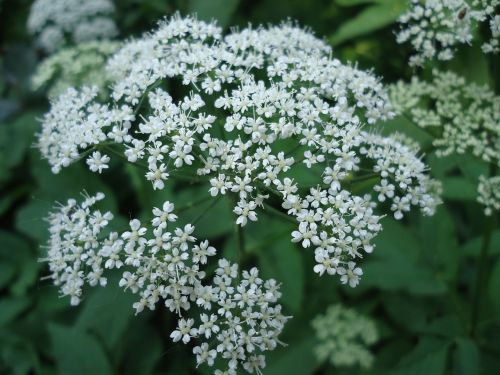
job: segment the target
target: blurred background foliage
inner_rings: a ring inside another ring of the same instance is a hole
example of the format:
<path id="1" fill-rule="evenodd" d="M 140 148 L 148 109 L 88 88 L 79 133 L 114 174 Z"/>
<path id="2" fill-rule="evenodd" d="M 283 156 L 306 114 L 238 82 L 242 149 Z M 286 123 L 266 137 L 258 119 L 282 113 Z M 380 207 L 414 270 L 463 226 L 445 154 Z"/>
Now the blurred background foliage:
<path id="1" fill-rule="evenodd" d="M 266 375 L 344 374 L 349 373 L 438 375 L 443 374 L 498 374 L 500 367 L 500 229 L 496 225 L 489 245 L 481 243 L 485 220 L 472 182 L 486 166 L 471 157 L 464 156 L 439 159 L 433 154 L 428 136 L 402 117 L 385 124 L 383 131 L 398 131 L 411 136 L 428 152 L 427 158 L 434 176 L 444 182 L 444 203 L 433 218 L 411 215 L 401 223 L 385 217 L 383 233 L 376 239 L 377 249 L 364 263 L 365 274 L 359 287 L 352 289 L 341 286 L 335 278 L 319 277 L 312 272 L 313 259 L 290 243 L 291 224 L 262 216 L 245 231 L 246 250 L 244 265 L 259 264 L 265 277 L 274 277 L 283 283 L 283 302 L 287 312 L 294 316 L 281 339 L 289 345 L 268 354 Z M 37 50 L 25 27 L 31 0 L 0 0 L 0 374 L 168 374 L 175 375 L 209 373 L 206 369 L 195 369 L 190 350 L 169 340 L 175 317 L 161 309 L 133 318 L 131 296 L 111 287 L 93 290 L 81 306 L 71 309 L 67 300 L 58 298 L 57 289 L 44 279 L 43 245 L 48 235 L 44 219 L 54 202 L 77 196 L 84 187 L 88 192 L 103 191 L 111 199 L 107 201 L 125 224 L 131 216 L 146 214 L 140 210 L 173 196 L 186 221 L 198 216 L 211 203 L 199 198 L 206 195 L 206 186 L 180 181 L 158 194 L 141 179 L 134 167 L 113 166 L 104 178 L 98 178 L 81 165 L 73 165 L 57 177 L 32 146 L 39 124 L 38 120 L 48 108 L 46 93 L 32 91 L 30 81 L 34 69 L 44 56 Z M 154 27 L 157 20 L 176 11 L 186 14 L 195 12 L 202 19 L 217 19 L 223 27 L 264 23 L 276 23 L 290 18 L 324 36 L 334 48 L 334 56 L 373 71 L 387 82 L 410 78 L 412 74 L 427 75 L 433 67 L 452 69 L 472 81 L 498 89 L 499 75 L 493 76 L 495 62 L 473 47 L 465 48 L 450 64 L 432 64 L 422 71 L 415 71 L 408 67 L 409 47 L 395 44 L 395 21 L 408 5 L 401 0 L 118 0 L 116 18 L 122 37 L 138 35 Z M 371 370 L 335 368 L 318 360 L 313 351 L 316 342 L 310 321 L 332 304 L 339 302 L 373 318 L 380 333 L 380 340 L 373 348 L 375 363 Z M 230 258 L 235 258 L 236 242 L 229 203 L 221 199 L 197 225 L 198 238 L 208 237 Z M 479 255 L 483 246 L 489 246 L 486 273 L 477 277 Z"/>

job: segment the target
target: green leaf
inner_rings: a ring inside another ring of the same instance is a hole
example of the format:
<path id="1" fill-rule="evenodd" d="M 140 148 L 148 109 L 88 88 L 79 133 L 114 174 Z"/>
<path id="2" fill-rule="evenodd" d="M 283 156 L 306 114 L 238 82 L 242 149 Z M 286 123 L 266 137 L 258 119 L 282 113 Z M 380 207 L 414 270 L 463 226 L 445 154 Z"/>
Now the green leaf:
<path id="1" fill-rule="evenodd" d="M 464 200 L 475 201 L 477 196 L 477 189 L 474 183 L 465 178 L 461 177 L 446 177 L 441 180 L 443 187 L 443 197 L 452 200 Z"/>
<path id="2" fill-rule="evenodd" d="M 260 269 L 264 278 L 273 278 L 281 284 L 281 291 L 283 295 L 283 304 L 287 306 L 292 312 L 296 312 L 300 310 L 302 304 L 304 284 L 304 273 L 302 257 L 298 248 L 287 238 L 272 242 L 258 253 Z"/>
<path id="3" fill-rule="evenodd" d="M 228 25 L 231 18 L 239 4 L 239 0 L 213 0 L 209 1 L 203 0 L 192 0 L 190 3 L 190 13 L 196 13 L 200 20 L 210 21 L 214 19 L 217 20 L 220 26 L 225 27 Z"/>
<path id="4" fill-rule="evenodd" d="M 169 355 L 168 349 L 163 346 L 160 334 L 162 331 L 158 329 L 147 320 L 142 317 L 133 319 L 127 327 L 124 339 L 120 340 L 123 347 L 123 351 L 120 361 L 122 365 L 124 375 L 132 375 L 139 374 L 144 375 L 153 374 L 156 364 Z M 147 346 L 144 339 L 147 336 Z"/>
<path id="5" fill-rule="evenodd" d="M 355 17 L 341 25 L 337 32 L 330 37 L 330 41 L 333 45 L 337 45 L 347 40 L 373 32 L 393 23 L 405 9 L 405 4 L 399 0 L 393 0 L 368 7 Z"/>
<path id="6" fill-rule="evenodd" d="M 395 370 L 388 373 L 391 375 L 440 375 L 444 374 L 446 363 L 448 349 L 450 344 L 448 341 L 444 340 L 427 337 L 422 337 L 416 347 L 406 356 L 402 358 Z"/>
<path id="7" fill-rule="evenodd" d="M 125 292 L 121 289 L 113 286 L 117 284 L 117 280 L 108 280 L 108 286 L 95 290 L 89 298 L 85 302 L 83 310 L 79 316 L 77 321 L 74 327 L 83 331 L 90 330 L 100 337 L 108 350 L 113 349 L 120 339 L 127 327 L 128 322 L 133 316 L 132 304 L 137 298 L 131 294 Z"/>
<path id="8" fill-rule="evenodd" d="M 279 347 L 268 355 L 266 359 L 268 365 L 265 370 L 265 375 L 285 375 L 296 374 L 305 375 L 312 374 L 321 365 L 314 352 L 314 347 L 316 343 L 315 338 L 311 333 L 300 340 L 296 340 L 292 343 L 288 342 L 289 346 L 285 348 Z"/>
<path id="9" fill-rule="evenodd" d="M 30 302 L 28 298 L 5 298 L 0 301 L 0 326 L 4 326 L 12 321 L 29 306 Z"/>
<path id="10" fill-rule="evenodd" d="M 474 238 L 474 239 L 470 240 L 463 245 L 460 250 L 460 253 L 467 256 L 471 256 L 475 257 L 479 256 L 481 250 L 483 239 L 483 235 Z M 492 255 L 496 254 L 500 254 L 500 229 L 498 229 L 493 232 L 488 251 L 488 253 Z"/>
<path id="11" fill-rule="evenodd" d="M 4 285 L 8 282 L 10 291 L 15 295 L 22 295 L 30 286 L 34 284 L 37 278 L 39 266 L 36 259 L 36 255 L 32 251 L 29 243 L 24 238 L 5 231 L 0 231 L 0 260 L 0 264 L 4 265 L 4 270 L 7 274 L 7 278 L 0 277 L 0 285 Z"/>
<path id="12" fill-rule="evenodd" d="M 363 288 L 376 287 L 384 290 L 403 291 L 417 295 L 436 295 L 446 292 L 446 286 L 429 268 L 424 266 L 418 259 L 421 252 L 416 237 L 399 223 L 392 219 L 383 219 L 383 231 L 375 239 L 376 248 L 363 264 L 363 268 L 364 274 L 359 287 Z"/>
<path id="13" fill-rule="evenodd" d="M 25 234 L 29 237 L 36 240 L 39 243 L 45 243 L 49 237 L 48 224 L 45 220 L 52 208 L 54 203 L 52 200 L 47 200 L 43 199 L 43 193 L 35 192 L 30 201 L 16 211 L 15 227 L 18 231 Z"/>
<path id="14" fill-rule="evenodd" d="M 444 205 L 440 205 L 433 216 L 420 219 L 419 238 L 419 243 L 421 250 L 422 257 L 430 270 L 441 279 L 449 281 L 455 280 L 458 274 L 459 258 L 459 251 L 455 224 L 451 215 Z"/>
<path id="15" fill-rule="evenodd" d="M 429 315 L 431 306 L 420 303 L 417 298 L 404 294 L 395 294 L 386 292 L 382 296 L 382 302 L 385 309 L 392 319 L 412 332 L 420 332 L 426 324 Z"/>
<path id="16" fill-rule="evenodd" d="M 478 375 L 480 372 L 479 351 L 475 342 L 468 338 L 459 338 L 456 342 L 456 347 L 454 353 L 454 374 L 459 375 Z"/>
<path id="17" fill-rule="evenodd" d="M 460 169 L 463 173 L 469 180 L 474 181 L 478 180 L 481 175 L 489 175 L 489 164 L 480 159 L 472 155 L 466 154 L 468 155 L 461 155 L 458 160 L 460 161 L 458 165 Z"/>
<path id="18" fill-rule="evenodd" d="M 76 375 L 82 375 L 95 374 L 104 375 L 114 373 L 108 360 L 101 346 L 98 341 L 88 334 L 77 329 L 54 324 L 50 324 L 48 329 L 51 339 L 53 351 L 53 358 L 56 363 L 59 374 Z"/>
<path id="19" fill-rule="evenodd" d="M 459 166 L 460 162 L 460 158 L 456 155 L 451 155 L 445 158 L 437 156 L 435 152 L 430 152 L 427 156 L 427 161 L 429 165 L 431 174 L 440 180 L 444 179 L 448 174 L 448 173 Z"/>

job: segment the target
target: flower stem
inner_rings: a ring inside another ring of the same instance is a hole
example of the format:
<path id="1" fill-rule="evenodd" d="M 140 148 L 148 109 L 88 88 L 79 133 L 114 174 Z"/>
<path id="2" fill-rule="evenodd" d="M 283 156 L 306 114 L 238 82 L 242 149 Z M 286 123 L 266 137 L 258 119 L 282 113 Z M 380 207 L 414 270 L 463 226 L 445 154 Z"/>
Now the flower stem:
<path id="1" fill-rule="evenodd" d="M 192 225 L 194 225 L 207 213 L 218 203 L 221 197 L 221 195 L 219 195 L 215 198 L 213 198 L 209 205 L 192 221 Z"/>
<path id="2" fill-rule="evenodd" d="M 266 203 L 263 203 L 265 208 L 264 213 L 271 213 L 284 219 L 292 223 L 297 224 L 298 222 L 293 218 L 285 213 Z"/>
<path id="3" fill-rule="evenodd" d="M 235 223 L 235 229 L 236 239 L 238 248 L 237 261 L 238 267 L 241 271 L 242 265 L 242 259 L 244 258 L 245 254 L 245 241 L 243 229 L 241 226 Z M 237 278 L 239 283 L 241 272 L 238 272 L 238 276 Z"/>

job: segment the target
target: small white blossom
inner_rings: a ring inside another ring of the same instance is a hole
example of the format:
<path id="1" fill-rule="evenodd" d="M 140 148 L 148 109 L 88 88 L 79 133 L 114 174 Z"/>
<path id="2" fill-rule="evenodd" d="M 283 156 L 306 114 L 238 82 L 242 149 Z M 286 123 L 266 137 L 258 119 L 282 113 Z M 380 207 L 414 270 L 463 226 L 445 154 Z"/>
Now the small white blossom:
<path id="1" fill-rule="evenodd" d="M 90 170 L 94 172 L 102 173 L 103 170 L 109 168 L 109 165 L 107 164 L 110 160 L 109 156 L 102 154 L 98 151 L 96 151 L 92 153 L 92 154 L 86 161 L 88 165 Z"/>

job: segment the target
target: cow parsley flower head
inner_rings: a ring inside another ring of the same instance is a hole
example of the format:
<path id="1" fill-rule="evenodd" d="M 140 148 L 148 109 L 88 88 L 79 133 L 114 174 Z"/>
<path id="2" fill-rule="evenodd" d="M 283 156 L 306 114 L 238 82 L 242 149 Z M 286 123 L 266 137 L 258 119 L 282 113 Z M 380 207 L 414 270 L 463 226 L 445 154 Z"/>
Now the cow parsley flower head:
<path id="1" fill-rule="evenodd" d="M 500 97 L 494 94 L 488 87 L 466 82 L 465 79 L 451 72 L 442 72 L 434 69 L 431 81 L 423 81 L 415 77 L 407 83 L 401 81 L 390 88 L 390 96 L 396 112 L 406 115 L 416 125 L 430 132 L 434 137 L 433 144 L 439 157 L 445 157 L 452 154 L 471 154 L 494 166 L 500 167 Z M 489 213 L 498 206 L 494 202 L 494 194 L 485 193 L 495 191 L 490 189 L 487 176 L 482 177 L 478 201 L 487 207 L 485 212 Z"/>
<path id="2" fill-rule="evenodd" d="M 330 48 L 311 34 L 290 23 L 268 28 L 248 28 L 222 37 L 220 28 L 214 24 L 175 16 L 160 23 L 158 30 L 125 44 L 107 63 L 113 82 L 110 95 L 104 101 L 99 98 L 97 88 L 70 89 L 56 100 L 43 122 L 37 145 L 55 173 L 84 156 L 92 171 L 105 172 L 109 155 L 115 155 L 145 168 L 144 177 L 156 189 L 162 189 L 178 174 L 208 181 L 207 196 L 229 195 L 234 198 L 235 223 L 243 227 L 258 219 L 263 210 L 270 210 L 270 202 L 297 224 L 291 240 L 313 250 L 318 274 L 338 275 L 342 283 L 356 287 L 362 274 L 358 260 L 373 250 L 372 238 L 381 230 L 380 211 L 383 206 L 399 219 L 414 206 L 427 215 L 432 214 L 438 202 L 436 184 L 430 179 L 415 147 L 400 136 L 382 136 L 373 129 L 375 122 L 391 118 L 393 114 L 385 89 L 377 77 L 332 58 Z M 317 182 L 311 186 L 297 177 L 302 171 L 316 176 Z M 365 181 L 366 190 L 355 193 L 352 189 L 360 181 Z M 176 82 L 180 87 L 177 92 L 168 91 L 167 82 Z"/>
<path id="3" fill-rule="evenodd" d="M 38 66 L 32 80 L 34 90 L 44 87 L 48 88 L 48 93 L 50 98 L 56 98 L 70 87 L 78 87 L 84 84 L 97 86 L 100 89 L 105 89 L 109 84 L 109 75 L 104 71 L 105 64 L 109 56 L 113 54 L 119 47 L 121 43 L 109 41 L 90 41 L 92 42 L 81 43 L 76 46 L 62 49 L 46 59 Z"/>
<path id="4" fill-rule="evenodd" d="M 132 307 L 139 313 L 146 309 L 154 310 L 159 303 L 178 316 L 178 325 L 169 335 L 174 342 L 195 343 L 193 351 L 198 365 L 205 364 L 213 367 L 215 359 L 224 364 L 231 374 L 243 369 L 250 373 L 261 373 L 265 365 L 264 352 L 273 350 L 281 343 L 278 338 L 289 317 L 284 315 L 278 301 L 281 296 L 278 283 L 274 279 L 262 280 L 256 267 L 246 271 L 240 271 L 238 266 L 221 257 L 212 277 L 208 278 L 205 268 L 210 258 L 216 255 L 216 249 L 206 241 L 198 242 L 194 235 L 195 227 L 189 224 L 174 228 L 177 217 L 174 213 L 174 205 L 167 201 L 163 206 L 152 210 L 153 218 L 149 224 L 133 219 L 129 223 L 130 229 L 121 233 L 108 230 L 113 216 L 110 212 L 102 212 L 94 207 L 104 198 L 104 194 L 99 193 L 94 196 L 85 195 L 82 204 L 71 198 L 65 205 L 59 205 L 49 217 L 50 233 L 47 255 L 43 260 L 49 263 L 50 277 L 59 288 L 62 296 L 71 296 L 71 305 L 78 305 L 82 297 L 84 285 L 94 286 L 107 284 L 106 272 L 110 269 L 119 269 L 123 273 L 118 286 L 138 296 Z"/>
<path id="5" fill-rule="evenodd" d="M 76 44 L 89 41 L 107 39 L 114 37 L 117 33 L 117 29 L 115 24 L 111 17 L 115 11 L 114 4 L 109 0 L 35 0 L 32 5 L 27 25 L 29 31 L 37 37 L 37 42 L 46 52 L 52 52 L 67 44 Z"/>
<path id="6" fill-rule="evenodd" d="M 59 286 L 61 295 L 71 297 L 71 304 L 76 306 L 80 302 L 83 286 L 87 284 L 94 286 L 98 285 L 105 286 L 108 280 L 104 275 L 104 263 L 103 263 L 101 242 L 98 238 L 105 233 L 106 228 L 113 217 L 112 212 L 102 212 L 92 206 L 104 199 L 104 194 L 99 193 L 94 196 L 84 195 L 84 201 L 79 203 L 74 199 L 69 199 L 65 205 L 61 204 L 49 215 L 48 220 L 50 227 L 50 239 L 48 245 L 47 257 L 41 260 L 49 262 L 50 277 L 55 285 Z M 114 237 L 110 235 L 110 240 Z"/>
<path id="7" fill-rule="evenodd" d="M 422 65 L 425 61 L 435 58 L 439 60 L 449 60 L 453 58 L 456 48 L 462 44 L 471 44 L 476 30 L 480 24 L 485 23 L 490 28 L 491 38 L 481 46 L 485 53 L 496 53 L 500 50 L 499 39 L 500 35 L 499 24 L 499 16 L 496 14 L 500 5 L 500 0 L 475 0 L 471 2 L 464 0 L 411 0 L 409 10 L 400 17 L 401 30 L 397 34 L 398 43 L 410 42 L 416 52 L 410 59 L 410 65 Z"/>
<path id="8" fill-rule="evenodd" d="M 315 318 L 312 323 L 318 343 L 314 349 L 320 361 L 328 360 L 333 366 L 349 366 L 358 365 L 364 368 L 370 368 L 374 360 L 373 354 L 369 350 L 369 346 L 374 344 L 378 339 L 378 334 L 376 326 L 372 320 L 359 314 L 353 310 L 340 305 L 334 305 L 329 307 L 324 315 L 320 315 Z"/>

